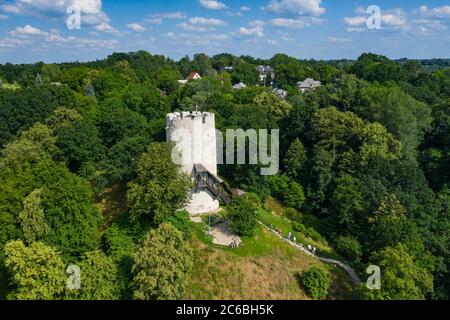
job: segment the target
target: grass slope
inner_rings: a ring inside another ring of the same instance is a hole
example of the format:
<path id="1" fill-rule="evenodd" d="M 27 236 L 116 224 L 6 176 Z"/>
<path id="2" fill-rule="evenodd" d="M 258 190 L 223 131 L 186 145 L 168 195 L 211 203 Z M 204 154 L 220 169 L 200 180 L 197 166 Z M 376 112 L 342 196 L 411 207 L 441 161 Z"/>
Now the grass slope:
<path id="1" fill-rule="evenodd" d="M 233 300 L 246 299 L 252 300 L 267 299 L 305 300 L 309 298 L 299 284 L 299 275 L 314 266 L 319 266 L 329 271 L 333 284 L 329 297 L 331 299 L 343 299 L 351 297 L 351 285 L 345 274 L 339 269 L 322 263 L 318 260 L 290 246 L 266 230 L 259 226 L 255 235 L 250 238 L 243 238 L 243 245 L 239 248 L 233 250 L 215 245 L 204 235 L 204 224 L 191 224 L 195 234 L 192 245 L 195 249 L 195 256 L 194 267 L 189 277 L 187 289 L 184 298 L 189 300 L 212 299 L 229 299 Z"/>

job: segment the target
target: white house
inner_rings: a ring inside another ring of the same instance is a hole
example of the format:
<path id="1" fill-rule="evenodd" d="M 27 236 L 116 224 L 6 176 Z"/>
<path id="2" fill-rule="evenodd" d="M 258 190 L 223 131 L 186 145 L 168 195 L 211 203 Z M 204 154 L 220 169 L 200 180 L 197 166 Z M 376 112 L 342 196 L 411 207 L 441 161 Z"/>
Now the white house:
<path id="1" fill-rule="evenodd" d="M 308 91 L 313 90 L 317 88 L 322 86 L 321 82 L 319 81 L 315 81 L 315 80 L 311 78 L 308 78 L 303 81 L 298 82 L 297 85 L 301 93 L 307 92 Z"/>
<path id="2" fill-rule="evenodd" d="M 186 84 L 191 80 L 198 80 L 202 78 L 200 74 L 197 72 L 193 72 L 189 74 L 189 75 L 186 79 L 182 80 L 178 80 L 178 83 L 182 84 L 180 85 L 184 85 Z"/>
<path id="3" fill-rule="evenodd" d="M 247 85 L 246 85 L 242 82 L 239 83 L 234 85 L 233 88 L 234 90 L 238 90 L 242 89 L 247 88 Z"/>
<path id="4" fill-rule="evenodd" d="M 280 89 L 274 88 L 272 91 L 275 95 L 284 100 L 287 96 L 287 91 Z"/>
<path id="5" fill-rule="evenodd" d="M 198 80 L 202 78 L 200 74 L 197 72 L 193 72 L 188 76 L 187 80 Z"/>
<path id="6" fill-rule="evenodd" d="M 275 77 L 275 72 L 273 68 L 269 66 L 267 66 L 261 65 L 256 67 L 259 73 L 259 76 L 260 82 L 264 84 L 265 87 L 268 83 L 268 79 L 270 82 L 270 86 L 274 86 L 273 85 Z"/>

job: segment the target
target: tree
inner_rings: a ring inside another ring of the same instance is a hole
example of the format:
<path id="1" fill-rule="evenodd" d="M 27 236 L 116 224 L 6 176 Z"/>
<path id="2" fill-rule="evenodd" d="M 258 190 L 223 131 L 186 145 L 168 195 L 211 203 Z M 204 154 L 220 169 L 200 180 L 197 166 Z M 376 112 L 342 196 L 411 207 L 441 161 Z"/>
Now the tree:
<path id="1" fill-rule="evenodd" d="M 95 250 L 99 244 L 99 229 L 102 218 L 97 207 L 93 202 L 93 193 L 90 184 L 82 178 L 75 175 L 70 172 L 64 167 L 57 166 L 50 169 L 43 167 L 43 171 L 38 178 L 42 182 L 46 181 L 45 186 L 42 192 L 42 205 L 45 215 L 45 219 L 50 228 L 46 235 L 43 237 L 42 241 L 60 250 L 66 260 L 71 260 L 84 252 Z"/>
<path id="2" fill-rule="evenodd" d="M 285 193 L 283 199 L 283 201 L 288 207 L 296 209 L 301 209 L 305 201 L 305 197 L 304 193 L 303 188 L 300 184 L 294 181 L 290 181 L 288 187 L 288 188 Z"/>
<path id="3" fill-rule="evenodd" d="M 148 146 L 147 152 L 142 155 L 138 163 L 137 168 L 138 178 L 129 184 L 128 200 L 129 200 L 131 214 L 133 219 L 142 218 L 147 219 L 156 224 L 163 222 L 169 216 L 174 214 L 176 210 L 183 208 L 187 203 L 189 199 L 189 195 L 192 185 L 192 178 L 180 171 L 180 166 L 175 164 L 171 158 L 171 145 L 164 143 L 153 143 Z"/>
<path id="4" fill-rule="evenodd" d="M 64 264 L 58 253 L 54 249 L 39 242 L 33 243 L 27 248 L 21 240 L 8 242 L 5 246 L 5 264 L 12 277 L 12 281 L 16 288 L 11 293 L 11 298 L 22 300 L 47 300 L 62 299 L 66 285 L 66 276 L 64 268 Z"/>
<path id="5" fill-rule="evenodd" d="M 284 164 L 286 173 L 290 178 L 295 179 L 299 179 L 302 171 L 306 163 L 307 159 L 307 151 L 300 140 L 300 139 L 296 138 L 289 148 L 285 156 L 284 160 Z"/>
<path id="6" fill-rule="evenodd" d="M 330 287 L 330 280 L 328 275 L 322 268 L 313 267 L 302 274 L 301 281 L 307 292 L 310 296 L 314 299 L 322 300 L 326 298 L 328 291 Z"/>
<path id="7" fill-rule="evenodd" d="M 347 230 L 347 231 L 355 233 L 364 209 L 364 203 L 362 195 L 360 191 L 361 187 L 361 182 L 358 180 L 347 174 L 343 174 L 335 180 L 337 185 L 334 190 L 331 202 L 332 208 L 334 209 L 335 215 L 333 218 L 334 222 Z"/>
<path id="8" fill-rule="evenodd" d="M 81 261 L 78 265 L 81 277 L 80 282 L 81 286 L 79 290 L 75 289 L 75 290 L 68 291 L 67 297 L 71 299 L 90 300 L 113 300 L 118 299 L 117 276 L 117 267 L 113 262 L 111 258 L 107 256 L 100 250 L 93 251 L 84 253 Z"/>
<path id="9" fill-rule="evenodd" d="M 255 97 L 253 102 L 259 107 L 264 109 L 267 114 L 271 128 L 275 128 L 278 127 L 277 124 L 283 117 L 287 116 L 292 109 L 292 105 L 285 101 L 281 99 L 272 93 L 269 93 L 264 91 Z"/>
<path id="10" fill-rule="evenodd" d="M 42 121 L 54 110 L 59 106 L 65 106 L 70 107 L 75 104 L 74 94 L 66 87 L 45 86 L 35 87 L 31 86 L 13 91 L 9 90 L 2 90 L 0 97 L 0 146 L 2 146 L 10 141 L 15 134 L 21 130 L 27 129 L 37 122 Z"/>
<path id="11" fill-rule="evenodd" d="M 81 168 L 83 164 L 100 160 L 103 156 L 104 152 L 104 148 L 101 142 L 98 129 L 93 122 L 87 119 L 79 119 L 81 120 L 76 120 L 68 126 L 61 129 L 61 130 L 58 134 L 57 146 L 61 149 L 61 157 L 66 160 L 71 171 L 76 172 Z"/>
<path id="12" fill-rule="evenodd" d="M 230 221 L 230 226 L 232 230 L 242 236 L 250 236 L 254 234 L 258 221 L 259 214 L 257 205 L 251 199 L 246 196 L 242 196 L 234 199 L 231 203 L 228 208 L 228 217 Z"/>
<path id="13" fill-rule="evenodd" d="M 115 223 L 106 230 L 104 237 L 104 246 L 107 253 L 117 267 L 117 274 L 116 285 L 120 298 L 129 300 L 132 298 L 132 294 L 130 286 L 132 279 L 132 267 L 134 263 L 133 259 L 135 252 L 135 248 L 136 246 L 134 240 L 129 231 Z M 133 224 L 129 225 L 134 228 Z"/>
<path id="14" fill-rule="evenodd" d="M 45 220 L 44 214 L 44 210 L 42 204 L 42 189 L 36 189 L 28 196 L 24 199 L 23 204 L 23 209 L 18 216 L 26 241 L 30 243 L 40 240 L 50 230 Z"/>
<path id="15" fill-rule="evenodd" d="M 355 108 L 354 112 L 360 116 L 372 122 L 379 122 L 400 141 L 403 147 L 403 154 L 412 159 L 416 157 L 416 150 L 423 138 L 432 121 L 431 110 L 429 106 L 412 98 L 397 87 L 384 87 L 373 85 L 364 90 L 363 94 L 365 102 Z"/>
<path id="16" fill-rule="evenodd" d="M 169 223 L 162 223 L 158 228 L 150 231 L 145 237 L 142 243 L 137 249 L 134 259 L 134 265 L 132 270 L 134 275 L 133 284 L 133 298 L 139 300 L 173 300 L 181 298 L 184 290 L 187 275 L 191 268 L 193 263 L 192 250 L 184 243 L 182 233 Z"/>
<path id="17" fill-rule="evenodd" d="M 362 254 L 362 249 L 360 244 L 356 238 L 344 236 L 339 236 L 335 241 L 335 247 L 337 252 L 342 255 L 346 258 L 353 262 L 359 262 L 361 258 Z"/>
<path id="18" fill-rule="evenodd" d="M 380 206 L 373 217 L 369 217 L 369 223 L 373 224 L 370 230 L 371 239 L 370 243 L 370 247 L 376 250 L 383 247 L 394 246 L 398 243 L 404 244 L 413 258 L 421 257 L 422 258 L 430 254 L 426 252 L 417 227 L 414 222 L 406 218 L 406 210 L 401 204 L 395 194 L 389 194 L 382 199 Z"/>
<path id="19" fill-rule="evenodd" d="M 374 300 L 421 300 L 426 298 L 433 290 L 433 277 L 428 271 L 416 265 L 412 257 L 408 253 L 406 248 L 403 244 L 399 243 L 397 245 L 383 249 L 373 254 L 370 259 L 371 263 L 380 267 L 382 274 L 382 279 L 381 290 L 374 290 L 367 292 L 367 298 Z"/>

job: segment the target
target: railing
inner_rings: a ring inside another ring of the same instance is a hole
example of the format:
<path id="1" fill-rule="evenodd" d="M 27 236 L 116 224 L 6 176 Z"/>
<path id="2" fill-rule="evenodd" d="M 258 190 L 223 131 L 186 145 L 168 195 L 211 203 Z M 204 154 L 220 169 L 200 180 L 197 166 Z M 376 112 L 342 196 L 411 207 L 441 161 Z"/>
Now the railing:
<path id="1" fill-rule="evenodd" d="M 196 176 L 196 188 L 202 190 L 207 189 L 216 197 L 222 200 L 226 205 L 230 203 L 232 199 L 233 194 L 227 184 L 219 179 L 208 171 L 207 172 L 197 173 Z"/>

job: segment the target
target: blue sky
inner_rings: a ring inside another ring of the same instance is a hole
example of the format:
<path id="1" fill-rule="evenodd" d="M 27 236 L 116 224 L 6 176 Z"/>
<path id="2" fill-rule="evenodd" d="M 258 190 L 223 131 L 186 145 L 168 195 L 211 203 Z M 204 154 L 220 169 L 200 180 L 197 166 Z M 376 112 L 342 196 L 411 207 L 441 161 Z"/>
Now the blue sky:
<path id="1" fill-rule="evenodd" d="M 58 62 L 79 60 L 84 61 L 103 58 L 115 51 L 127 52 L 141 49 L 178 59 L 186 55 L 203 52 L 211 55 L 223 52 L 269 58 L 276 53 L 284 53 L 301 58 L 328 59 L 355 58 L 368 51 L 387 55 L 391 58 L 450 58 L 450 1 L 396 0 L 349 1 L 327 0 L 131 0 L 124 1 L 111 0 L 0 0 L 0 63 Z M 366 22 L 368 16 L 366 12 L 369 5 L 377 5 L 381 10 L 381 30 L 368 30 Z M 67 7 L 76 5 L 81 11 L 81 29 L 70 29 L 65 25 L 68 18 Z"/>

